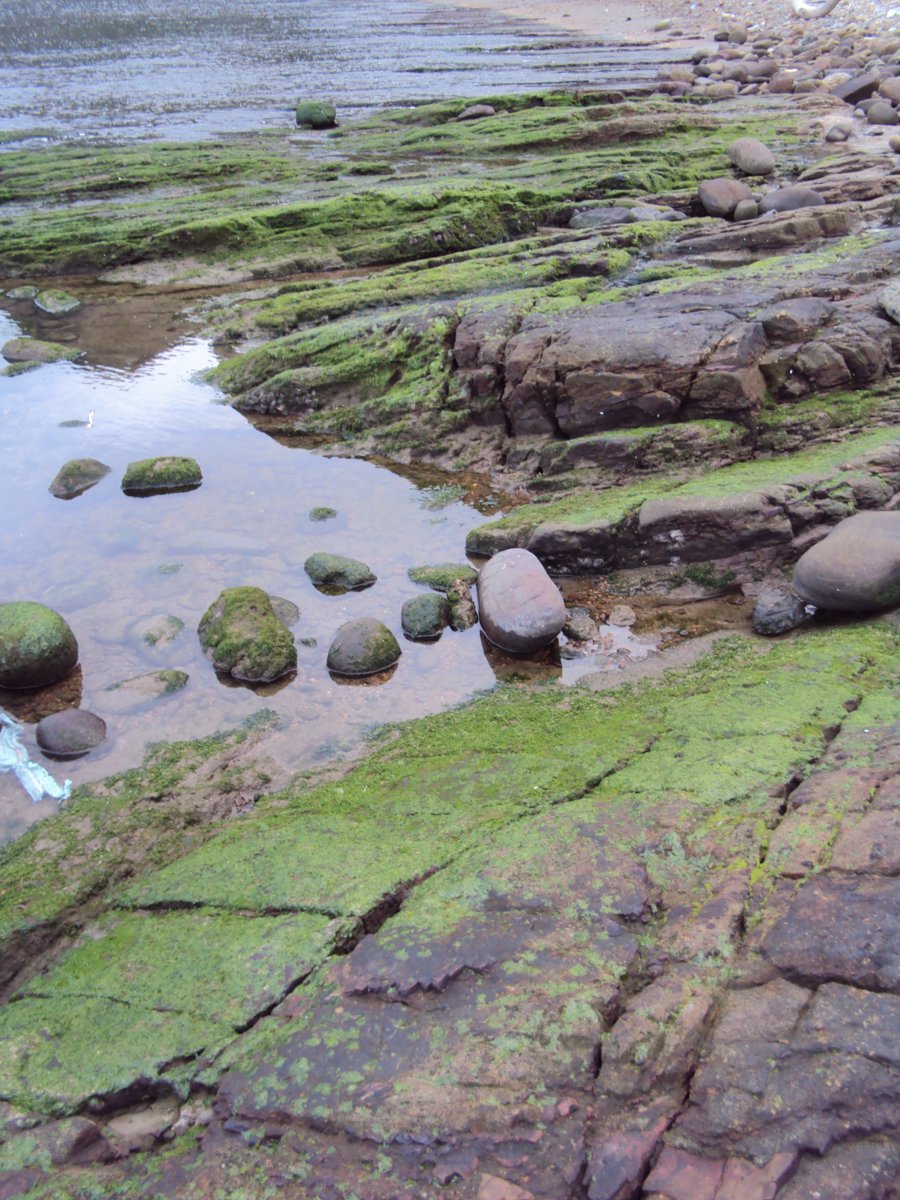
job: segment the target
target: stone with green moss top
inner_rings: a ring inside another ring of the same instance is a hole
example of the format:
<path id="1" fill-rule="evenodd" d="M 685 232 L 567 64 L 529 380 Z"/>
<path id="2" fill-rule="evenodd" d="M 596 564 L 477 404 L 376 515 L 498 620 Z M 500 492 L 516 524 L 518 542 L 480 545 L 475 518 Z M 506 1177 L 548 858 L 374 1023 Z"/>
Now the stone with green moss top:
<path id="1" fill-rule="evenodd" d="M 198 629 L 201 645 L 217 671 L 244 682 L 255 683 L 272 681 L 295 669 L 297 663 L 296 648 L 292 634 L 277 616 L 267 593 L 257 587 L 245 586 L 224 590 L 202 617 Z"/>
<path id="2" fill-rule="evenodd" d="M 0 352 L 7 361 L 13 364 L 41 364 L 76 361 L 84 356 L 84 352 L 75 347 L 28 337 L 17 337 L 7 341 Z"/>
<path id="3" fill-rule="evenodd" d="M 412 598 L 404 602 L 401 612 L 401 622 L 404 633 L 410 638 L 432 640 L 438 638 L 449 621 L 449 606 L 445 597 L 435 593 L 427 593 Z"/>
<path id="4" fill-rule="evenodd" d="M 309 520 L 316 522 L 322 522 L 336 518 L 338 514 L 337 510 L 328 506 L 316 506 L 309 511 Z"/>
<path id="5" fill-rule="evenodd" d="M 400 658 L 402 651 L 393 633 L 381 622 L 373 618 L 361 617 L 345 622 L 336 632 L 327 655 L 327 666 L 332 673 L 351 677 L 377 674 L 394 666 Z"/>
<path id="6" fill-rule="evenodd" d="M 42 364 L 38 362 L 19 362 L 7 366 L 0 369 L 0 376 L 10 378 L 14 378 L 39 368 Z"/>
<path id="7" fill-rule="evenodd" d="M 139 711 L 154 701 L 181 691 L 189 681 L 189 675 L 183 671 L 175 669 L 163 669 L 133 677 L 107 685 L 102 691 L 104 710 L 125 713 Z"/>
<path id="8" fill-rule="evenodd" d="M 413 582 L 423 585 L 440 592 L 447 592 L 458 580 L 468 584 L 476 583 L 478 572 L 469 563 L 440 563 L 413 567 L 408 570 L 408 576 Z"/>
<path id="9" fill-rule="evenodd" d="M 194 458 L 179 456 L 162 456 L 130 462 L 122 479 L 121 488 L 127 494 L 143 496 L 147 495 L 194 490 L 202 484 L 202 471 Z"/>
<path id="10" fill-rule="evenodd" d="M 369 566 L 360 560 L 325 552 L 317 552 L 307 558 L 304 564 L 304 570 L 317 588 L 328 593 L 337 594 L 347 591 L 361 590 L 371 586 L 376 582 L 377 578 Z"/>
<path id="11" fill-rule="evenodd" d="M 15 689 L 39 687 L 56 682 L 68 675 L 78 662 L 78 646 L 74 633 L 61 615 L 43 604 L 31 601 L 16 601 L 0 605 L 0 687 Z"/>
<path id="12" fill-rule="evenodd" d="M 81 307 L 81 301 L 70 293 L 58 288 L 41 290 L 34 298 L 34 303 L 36 307 L 47 314 L 56 316 L 67 315 L 75 311 Z"/>
<path id="13" fill-rule="evenodd" d="M 8 290 L 5 294 L 8 299 L 15 301 L 22 301 L 33 300 L 37 295 L 39 290 L 36 286 L 30 285 L 24 285 Z"/>
<path id="14" fill-rule="evenodd" d="M 331 102 L 316 100 L 298 101 L 295 111 L 295 118 L 297 126 L 320 130 L 334 128 L 337 124 L 335 107 Z"/>
<path id="15" fill-rule="evenodd" d="M 82 458 L 67 461 L 59 470 L 48 488 L 54 496 L 61 499 L 72 499 L 82 494 L 100 482 L 112 470 L 109 466 L 93 458 Z"/>

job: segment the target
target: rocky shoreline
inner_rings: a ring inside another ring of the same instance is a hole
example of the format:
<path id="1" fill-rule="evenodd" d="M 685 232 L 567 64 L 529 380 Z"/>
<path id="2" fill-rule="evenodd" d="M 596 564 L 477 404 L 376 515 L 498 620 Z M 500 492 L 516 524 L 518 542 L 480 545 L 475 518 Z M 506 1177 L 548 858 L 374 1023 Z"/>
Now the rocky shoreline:
<path id="1" fill-rule="evenodd" d="M 21 208 L 0 229 L 0 261 L 12 287 L 89 276 L 167 287 L 258 283 L 202 302 L 200 314 L 219 341 L 240 350 L 214 373 L 237 407 L 266 429 L 319 438 L 326 450 L 489 472 L 511 511 L 471 533 L 472 557 L 531 551 L 553 575 L 615 574 L 617 603 L 691 585 L 699 596 L 788 590 L 797 559 L 817 553 L 793 581 L 822 613 L 788 638 L 726 637 L 665 674 L 609 692 L 588 677 L 579 689 L 502 687 L 468 706 L 386 731 L 355 768 L 286 780 L 266 771 L 265 721 L 214 739 L 155 748 L 141 769 L 78 790 L 59 812 L 0 853 L 0 1198 L 200 1197 L 521 1200 L 892 1200 L 900 1173 L 898 829 L 900 709 L 897 681 L 900 287 L 895 128 L 900 37 L 835 22 L 773 41 L 732 22 L 652 85 L 428 104 L 336 129 L 250 144 L 9 153 L 0 189 Z M 128 219 L 108 220 L 118 190 L 129 193 Z"/>

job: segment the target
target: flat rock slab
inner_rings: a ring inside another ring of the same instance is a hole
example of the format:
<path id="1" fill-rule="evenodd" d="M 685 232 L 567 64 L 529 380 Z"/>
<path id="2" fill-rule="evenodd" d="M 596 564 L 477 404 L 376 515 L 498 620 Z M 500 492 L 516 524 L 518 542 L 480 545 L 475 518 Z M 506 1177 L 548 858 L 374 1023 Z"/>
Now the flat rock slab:
<path id="1" fill-rule="evenodd" d="M 502 649 L 515 653 L 529 653 L 548 644 L 556 638 L 565 623 L 567 614 L 563 597 L 537 557 L 528 550 L 510 549 L 495 555 L 481 570 L 477 584 L 481 625 L 487 637 Z"/>
<path id="2" fill-rule="evenodd" d="M 8 362 L 42 364 L 66 361 L 76 361 L 84 356 L 84 352 L 75 347 L 26 337 L 19 337 L 7 341 L 0 352 Z"/>
<path id="3" fill-rule="evenodd" d="M 699 561 L 723 557 L 743 551 L 790 542 L 793 536 L 790 521 L 782 507 L 769 501 L 764 493 L 754 492 L 712 497 L 690 496 L 657 499 L 645 502 L 639 511 L 638 548 L 634 565 L 645 563 L 666 563 L 672 560 Z"/>
<path id="4" fill-rule="evenodd" d="M 809 549 L 797 562 L 794 573 L 794 588 L 801 597 L 820 608 L 837 611 L 871 611 L 890 606 L 900 601 L 900 512 L 861 512 L 841 522 L 825 539 Z"/>

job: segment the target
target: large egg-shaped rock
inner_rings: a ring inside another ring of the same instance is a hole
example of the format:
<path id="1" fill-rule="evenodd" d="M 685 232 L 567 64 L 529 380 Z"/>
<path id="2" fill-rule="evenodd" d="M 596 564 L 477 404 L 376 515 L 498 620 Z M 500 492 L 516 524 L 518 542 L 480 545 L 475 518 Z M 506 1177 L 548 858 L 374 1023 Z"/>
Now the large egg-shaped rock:
<path id="1" fill-rule="evenodd" d="M 18 601 L 0 605 L 0 687 L 15 689 L 37 687 L 53 683 L 65 677 L 76 665 L 78 658 L 78 646 L 72 630 L 60 615 L 45 605 L 30 601 Z"/>
<path id="2" fill-rule="evenodd" d="M 805 552 L 796 564 L 794 572 L 794 590 L 805 600 L 822 609 L 840 611 L 871 611 L 900 603 L 900 511 L 859 513 L 839 523 L 828 536 Z"/>
<path id="3" fill-rule="evenodd" d="M 513 653 L 526 654 L 545 646 L 556 638 L 566 621 L 566 609 L 563 597 L 537 557 L 527 550 L 514 548 L 497 553 L 480 571 L 477 585 L 480 619 L 484 634 L 499 647 Z"/>

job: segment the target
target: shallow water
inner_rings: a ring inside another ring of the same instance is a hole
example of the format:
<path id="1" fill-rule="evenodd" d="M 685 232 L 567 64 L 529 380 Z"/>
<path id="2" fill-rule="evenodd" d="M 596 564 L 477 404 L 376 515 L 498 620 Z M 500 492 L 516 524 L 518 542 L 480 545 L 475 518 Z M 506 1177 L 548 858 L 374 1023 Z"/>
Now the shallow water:
<path id="1" fill-rule="evenodd" d="M 90 300 L 78 314 L 55 322 L 0 314 L 0 344 L 23 330 L 93 347 L 87 363 L 43 366 L 15 378 L 0 378 L 0 423 L 4 468 L 0 481 L 0 600 L 31 599 L 63 613 L 80 642 L 81 705 L 107 720 L 109 740 L 87 757 L 67 764 L 50 764 L 35 747 L 33 723 L 26 734 L 37 759 L 78 783 L 138 764 L 148 742 L 201 736 L 236 725 L 265 707 L 279 714 L 280 727 L 267 741 L 266 752 L 285 768 L 298 769 L 347 751 L 380 722 L 407 719 L 460 702 L 503 678 L 573 679 L 600 666 L 621 667 L 612 643 L 597 657 L 563 662 L 551 653 L 532 664 L 510 659 L 484 643 L 478 630 L 445 633 L 437 643 L 418 644 L 401 639 L 401 604 L 421 590 L 407 578 L 407 568 L 429 562 L 463 561 L 466 532 L 486 517 L 454 494 L 442 477 L 418 482 L 363 460 L 324 457 L 303 448 L 285 446 L 253 428 L 200 375 L 217 361 L 211 346 L 168 314 L 164 301 L 144 297 L 132 303 L 106 298 Z M 316 646 L 300 645 L 297 677 L 257 690 L 220 681 L 202 654 L 196 632 L 200 617 L 224 587 L 252 583 L 298 604 L 302 616 L 293 631 L 297 639 L 315 639 Z M 332 679 L 325 666 L 326 651 L 338 626 L 357 614 L 380 618 L 400 636 L 404 654 L 390 678 L 366 686 Z M 124 495 L 118 483 L 131 459 L 178 453 L 198 458 L 204 485 L 194 492 L 138 498 Z M 302 570 L 305 559 L 320 548 L 364 559 L 375 571 L 379 583 L 363 592 L 324 597 Z M 191 676 L 186 689 L 127 713 L 117 698 L 104 687 L 160 668 L 179 668 Z M 96 457 L 113 469 L 100 484 L 71 501 L 58 500 L 47 486 L 65 460 L 76 457 Z M 0 774 L 0 840 L 7 839 L 53 808 L 48 801 L 33 807 L 14 778 Z M 169 614 L 184 622 L 183 632 L 168 646 L 149 646 L 143 637 L 145 622 Z M 4 692 L 0 702 L 12 712 L 33 716 L 30 695 Z M 311 521 L 309 511 L 319 505 L 335 508 L 340 516 L 324 523 Z M 135 310 L 139 315 L 134 336 L 127 335 Z"/>
<path id="2" fill-rule="evenodd" d="M 148 137 L 190 139 L 286 125 L 299 97 L 331 97 L 346 119 L 383 104 L 551 87 L 634 83 L 654 75 L 654 64 L 674 56 L 669 52 L 638 48 L 602 49 L 592 42 L 491 14 L 419 5 L 412 0 L 240 0 L 38 0 L 10 0 L 0 6 L 0 135 L 5 139 L 31 131 L 51 137 Z"/>

